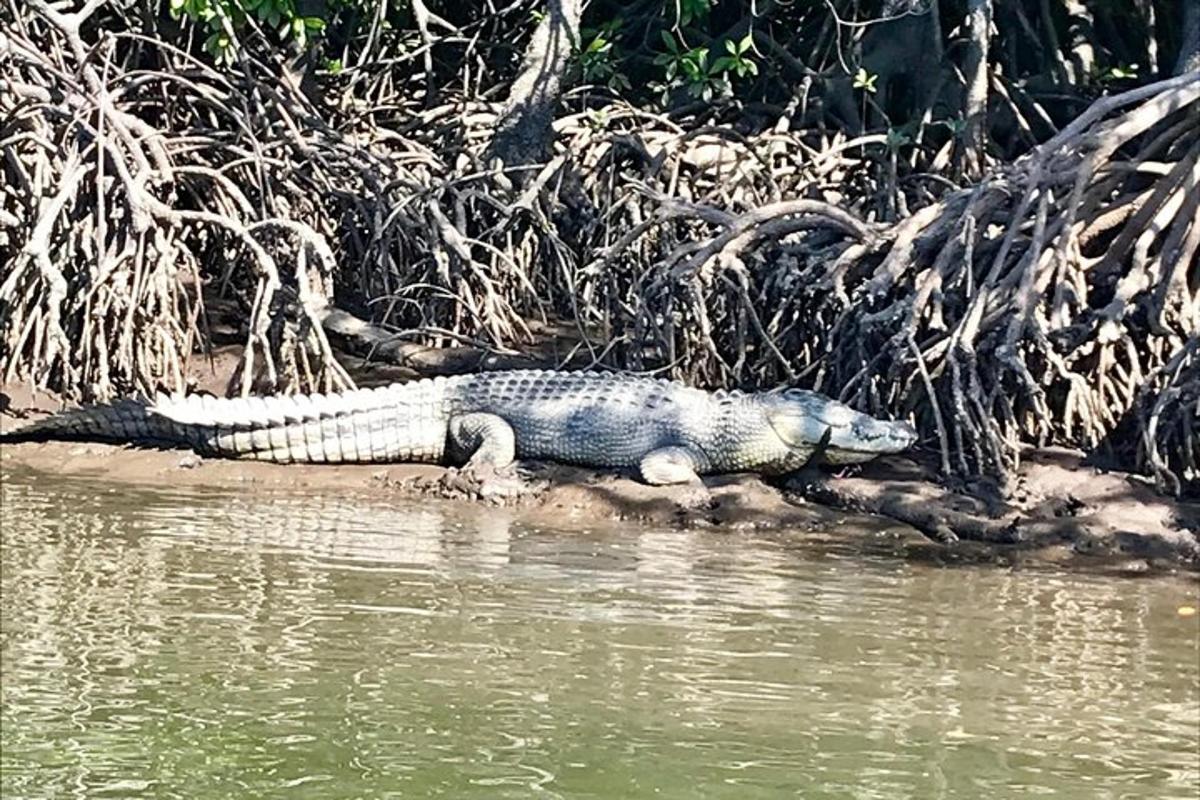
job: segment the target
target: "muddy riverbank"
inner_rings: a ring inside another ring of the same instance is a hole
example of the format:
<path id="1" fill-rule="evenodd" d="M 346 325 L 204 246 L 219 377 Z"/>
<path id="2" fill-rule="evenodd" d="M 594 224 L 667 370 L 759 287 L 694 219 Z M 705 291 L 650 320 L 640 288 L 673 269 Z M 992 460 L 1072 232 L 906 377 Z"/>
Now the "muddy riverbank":
<path id="1" fill-rule="evenodd" d="M 699 504 L 682 489 L 646 486 L 625 475 L 544 463 L 521 464 L 520 473 L 530 490 L 516 498 L 484 499 L 452 469 L 429 465 L 280 465 L 201 458 L 187 451 L 129 447 L 87 442 L 43 442 L 0 446 L 0 466 L 138 485 L 231 488 L 253 492 L 324 493 L 417 496 L 436 502 L 504 503 L 525 517 L 579 525 L 612 520 L 667 526 L 737 530 L 785 529 L 814 535 L 859 536 L 867 547 L 885 549 L 899 556 L 953 563 L 982 562 L 1004 565 L 1047 562 L 1132 573 L 1179 569 L 1200 571 L 1200 503 L 1174 500 L 1158 494 L 1136 476 L 1090 467 L 1079 453 L 1058 449 L 1031 451 L 1006 497 L 985 482 L 950 487 L 940 483 L 921 452 L 871 463 L 851 475 L 815 471 L 772 483 L 748 474 L 706 478 L 711 498 Z M 14 385 L 0 388 L 0 430 L 10 431 L 61 405 L 57 398 Z"/>

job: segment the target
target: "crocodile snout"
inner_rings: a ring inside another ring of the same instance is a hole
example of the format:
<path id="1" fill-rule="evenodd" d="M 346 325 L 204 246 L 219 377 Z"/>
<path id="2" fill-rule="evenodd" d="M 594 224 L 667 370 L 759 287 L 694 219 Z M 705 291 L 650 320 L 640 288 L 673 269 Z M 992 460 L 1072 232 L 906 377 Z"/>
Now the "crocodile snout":
<path id="1" fill-rule="evenodd" d="M 895 427 L 895 437 L 904 442 L 903 447 L 906 449 L 916 443 L 919 437 L 919 434 L 915 426 L 908 422 L 904 421 L 897 421 L 892 423 Z"/>
<path id="2" fill-rule="evenodd" d="M 877 454 L 902 452 L 914 444 L 918 438 L 918 432 L 913 425 L 905 421 L 885 421 L 872 418 L 866 415 L 862 415 L 844 437 L 834 436 L 833 445 L 840 445 L 845 449 Z"/>

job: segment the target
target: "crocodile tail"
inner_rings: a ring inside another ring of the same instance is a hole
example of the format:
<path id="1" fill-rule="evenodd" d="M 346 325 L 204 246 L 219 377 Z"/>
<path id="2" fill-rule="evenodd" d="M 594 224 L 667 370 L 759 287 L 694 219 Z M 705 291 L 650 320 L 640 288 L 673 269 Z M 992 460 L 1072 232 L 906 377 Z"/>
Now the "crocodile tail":
<path id="1" fill-rule="evenodd" d="M 137 398 L 62 412 L 0 436 L 0 442 L 75 439 L 185 445 L 204 455 L 245 458 L 284 463 L 335 463 L 348 462 L 441 461 L 445 451 L 447 414 L 444 398 L 445 378 L 332 394 L 225 399 L 208 396 L 159 396 L 154 399 Z"/>
<path id="2" fill-rule="evenodd" d="M 11 443 L 60 439 L 82 439 L 86 440 L 156 442 L 169 443 L 174 441 L 172 426 L 149 412 L 153 402 L 143 396 L 120 400 L 106 405 L 98 405 L 62 411 L 7 432 L 0 433 L 0 443 Z"/>
<path id="3" fill-rule="evenodd" d="M 227 399 L 200 396 L 159 398 L 149 411 L 175 428 L 178 440 L 203 453 L 286 463 L 394 462 L 399 461 L 439 462 L 443 457 L 446 439 L 446 419 L 443 378 L 328 395 L 323 394 Z"/>

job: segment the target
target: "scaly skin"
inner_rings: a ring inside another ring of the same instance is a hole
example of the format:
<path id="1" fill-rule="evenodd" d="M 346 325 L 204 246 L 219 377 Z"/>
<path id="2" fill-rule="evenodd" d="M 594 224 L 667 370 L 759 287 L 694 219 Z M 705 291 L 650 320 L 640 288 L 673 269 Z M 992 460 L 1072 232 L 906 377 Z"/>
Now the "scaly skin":
<path id="1" fill-rule="evenodd" d="M 432 379 L 330 395 L 232 399 L 205 397 L 135 399 L 59 413 L 2 437 L 1 442 L 75 437 L 187 445 L 203 455 L 248 458 L 286 463 L 396 462 L 467 463 L 473 467 L 503 468 L 518 458 L 545 459 L 598 467 L 636 467 L 648 483 L 693 482 L 699 474 L 751 471 L 771 474 L 796 470 L 816 455 L 825 463 L 851 463 L 905 450 L 917 437 L 908 423 L 879 421 L 815 393 L 793 390 L 763 393 L 707 392 L 666 381 L 608 373 L 520 370 Z"/>

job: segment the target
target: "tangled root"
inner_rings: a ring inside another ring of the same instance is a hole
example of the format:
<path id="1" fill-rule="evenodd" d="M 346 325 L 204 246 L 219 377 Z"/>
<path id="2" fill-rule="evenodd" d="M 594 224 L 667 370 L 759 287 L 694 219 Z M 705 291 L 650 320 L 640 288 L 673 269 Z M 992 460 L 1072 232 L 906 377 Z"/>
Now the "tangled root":
<path id="1" fill-rule="evenodd" d="M 1154 373 L 1139 392 L 1137 409 L 1138 467 L 1151 473 L 1160 487 L 1177 496 L 1189 488 L 1194 492 L 1200 485 L 1200 337 L 1194 336 Z"/>
<path id="2" fill-rule="evenodd" d="M 577 328 L 576 362 L 657 371 L 707 386 L 804 384 L 874 413 L 915 417 L 946 473 L 1010 475 L 1028 442 L 1110 447 L 1175 493 L 1196 482 L 1197 331 L 1200 326 L 1200 75 L 1194 73 L 1101 99 L 1046 143 L 964 189 L 943 178 L 946 148 L 789 128 L 804 109 L 789 108 L 777 123 L 748 134 L 697 119 L 688 125 L 617 102 L 571 101 L 585 108 L 555 121 L 555 154 L 516 183 L 486 163 L 497 108 L 441 92 L 434 105 L 382 68 L 360 67 L 350 96 L 320 108 L 275 66 L 246 53 L 236 70 L 213 71 L 105 4 L 67 15 L 42 3 L 6 2 L 13 21 L 0 35 L 0 171 L 0 355 L 5 379 L 22 376 L 80 399 L 183 385 L 187 360 L 210 341 L 205 299 L 220 295 L 240 306 L 246 348 L 233 391 L 333 389 L 352 383 L 333 357 L 325 329 L 363 338 L 372 352 L 395 353 L 394 341 L 512 352 L 531 341 L 534 321 L 564 322 Z"/>
<path id="3" fill-rule="evenodd" d="M 629 231 L 592 262 L 584 292 L 603 299 L 614 337 L 627 343 L 622 359 L 666 362 L 674 373 L 703 382 L 751 384 L 798 380 L 876 413 L 913 414 L 939 452 L 944 473 L 1007 475 L 1017 467 L 1023 443 L 1067 443 L 1094 449 L 1141 407 L 1147 408 L 1141 437 L 1129 437 L 1124 455 L 1150 466 L 1164 487 L 1178 492 L 1181 474 L 1194 474 L 1194 434 L 1165 439 L 1158 419 L 1169 410 L 1194 431 L 1195 419 L 1149 387 L 1189 376 L 1180 347 L 1200 328 L 1200 275 L 1196 268 L 1200 190 L 1200 76 L 1191 74 L 1099 101 L 1067 128 L 1026 157 L 970 188 L 954 191 L 891 226 L 863 222 L 820 201 L 756 202 L 753 195 L 719 203 L 690 203 L 649 191 L 644 206 L 624 197 L 610 212 L 623 208 L 625 218 L 608 226 Z M 651 159 L 640 178 L 677 186 L 678 175 L 659 176 L 663 159 Z M 819 176 L 784 191 L 788 197 L 820 192 Z M 749 144 L 760 162 L 771 163 L 770 137 Z M 734 172 L 712 194 L 735 191 L 743 177 Z M 808 176 L 837 157 L 815 155 Z"/>
<path id="4" fill-rule="evenodd" d="M 5 158 L 0 196 L 0 257 L 6 265 L 0 292 L 0 348 L 5 360 L 4 379 L 21 375 L 75 397 L 105 398 L 119 392 L 183 386 L 186 363 L 204 334 L 203 282 L 244 302 L 247 338 L 239 384 L 244 393 L 257 381 L 273 386 L 347 386 L 350 381 L 332 356 L 319 321 L 331 295 L 336 259 L 328 239 L 338 221 L 309 199 L 316 191 L 366 193 L 378 166 L 318 123 L 299 93 L 273 81 L 255 80 L 268 67 L 250 60 L 241 76 L 216 72 L 159 39 L 101 31 L 97 44 L 86 44 L 80 30 L 98 10 L 96 2 L 66 15 L 40 2 L 13 11 L 15 21 L 0 41 L 4 76 L 0 80 L 0 113 L 6 121 L 0 142 Z"/>

